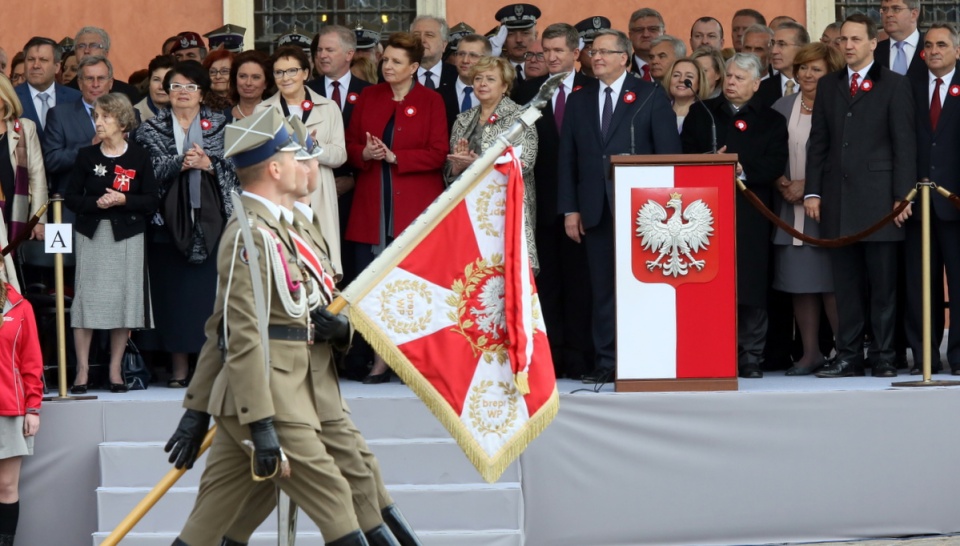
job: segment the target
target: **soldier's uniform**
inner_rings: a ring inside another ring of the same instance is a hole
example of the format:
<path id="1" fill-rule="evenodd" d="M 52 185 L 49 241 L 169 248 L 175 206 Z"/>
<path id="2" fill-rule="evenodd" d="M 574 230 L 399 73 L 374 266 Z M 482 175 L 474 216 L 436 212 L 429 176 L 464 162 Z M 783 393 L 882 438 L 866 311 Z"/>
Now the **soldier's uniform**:
<path id="1" fill-rule="evenodd" d="M 256 255 L 244 246 L 237 217 L 232 218 L 224 230 L 218 255 L 218 296 L 214 313 L 206 326 L 207 339 L 198 361 L 197 377 L 186 394 L 184 407 L 213 415 L 219 427 L 208 456 L 195 505 L 177 543 L 198 546 L 217 544 L 245 498 L 257 484 L 251 477 L 251 449 L 243 443 L 251 439 L 248 424 L 272 417 L 279 442 L 290 464 L 291 479 L 275 478 L 266 483 L 278 486 L 317 524 L 328 543 L 345 539 L 348 544 L 365 544 L 355 515 L 349 486 L 319 439 L 320 422 L 315 407 L 314 379 L 307 348 L 309 316 L 303 282 L 297 251 L 275 205 L 248 193 L 242 197 L 259 257 L 256 264 L 260 268 L 265 298 L 270 301 L 268 324 L 259 324 L 248 261 Z M 261 139 L 259 146 L 238 146 L 247 155 L 235 154 L 239 166 L 255 165 L 250 160 L 262 156 L 265 161 L 277 151 L 292 151 L 298 148 L 275 112 L 265 112 L 228 128 L 226 148 L 231 149 L 231 127 L 257 127 L 249 139 Z M 270 329 L 269 355 L 264 354 L 260 333 L 261 326 Z M 269 370 L 264 369 L 269 356 Z"/>

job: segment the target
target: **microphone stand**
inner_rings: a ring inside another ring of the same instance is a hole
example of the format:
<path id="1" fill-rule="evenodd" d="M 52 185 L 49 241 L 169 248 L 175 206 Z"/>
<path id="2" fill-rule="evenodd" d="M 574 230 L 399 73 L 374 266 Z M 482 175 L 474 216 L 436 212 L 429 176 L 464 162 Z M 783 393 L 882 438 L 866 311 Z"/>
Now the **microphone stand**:
<path id="1" fill-rule="evenodd" d="M 654 81 L 654 88 L 652 91 L 644 100 L 631 118 L 630 123 L 630 155 L 635 155 L 635 132 L 634 123 L 637 116 L 657 91 L 660 85 L 658 81 Z"/>
<path id="2" fill-rule="evenodd" d="M 715 119 L 709 108 L 705 105 L 697 92 L 693 89 L 691 80 L 686 78 L 683 82 L 684 86 L 693 91 L 694 100 L 702 105 L 709 116 L 711 121 L 711 154 L 717 154 L 718 147 L 717 145 L 716 124 Z"/>

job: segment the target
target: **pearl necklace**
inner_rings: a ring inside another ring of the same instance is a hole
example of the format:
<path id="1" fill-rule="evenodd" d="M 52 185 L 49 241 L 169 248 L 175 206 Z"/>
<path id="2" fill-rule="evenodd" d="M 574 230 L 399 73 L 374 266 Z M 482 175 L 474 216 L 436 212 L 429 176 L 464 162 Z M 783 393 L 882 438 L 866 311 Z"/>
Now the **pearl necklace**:
<path id="1" fill-rule="evenodd" d="M 240 115 L 241 116 L 237 119 L 244 119 L 248 116 L 243 112 L 239 102 L 236 106 L 237 111 Z"/>
<path id="2" fill-rule="evenodd" d="M 807 112 L 811 112 L 811 114 L 813 110 L 812 107 L 808 107 L 804 101 L 802 97 L 799 98 L 802 109 L 806 111 Z"/>

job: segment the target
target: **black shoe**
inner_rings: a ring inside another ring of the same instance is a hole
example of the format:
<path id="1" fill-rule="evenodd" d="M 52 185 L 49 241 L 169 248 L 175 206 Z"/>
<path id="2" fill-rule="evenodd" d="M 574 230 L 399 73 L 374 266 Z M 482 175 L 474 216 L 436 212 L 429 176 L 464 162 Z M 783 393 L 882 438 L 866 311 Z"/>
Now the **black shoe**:
<path id="1" fill-rule="evenodd" d="M 395 504 L 392 504 L 381 510 L 381 515 L 385 524 L 387 525 L 394 536 L 402 546 L 422 546 L 422 544 L 414 531 Z"/>
<path id="2" fill-rule="evenodd" d="M 127 385 L 123 383 L 110 383 L 109 387 L 110 393 L 126 393 L 129 389 Z"/>
<path id="3" fill-rule="evenodd" d="M 956 376 L 960 376 L 960 366 L 957 366 L 952 368 L 951 375 Z"/>
<path id="4" fill-rule="evenodd" d="M 370 546 L 401 546 L 399 542 L 389 529 L 385 524 L 382 524 L 364 533 L 365 536 Z"/>
<path id="5" fill-rule="evenodd" d="M 827 364 L 827 361 L 821 357 L 818 361 L 811 365 L 807 366 L 792 365 L 785 373 L 786 376 L 800 376 L 809 375 L 814 373 Z"/>
<path id="6" fill-rule="evenodd" d="M 370 546 L 361 530 L 358 529 L 343 536 L 334 541 L 326 542 L 326 546 Z"/>
<path id="7" fill-rule="evenodd" d="M 88 389 L 88 384 L 74 384 L 70 389 L 71 394 L 80 395 L 86 394 Z"/>
<path id="8" fill-rule="evenodd" d="M 897 369 L 892 362 L 885 361 L 881 361 L 872 366 L 872 377 L 896 377 L 898 374 Z"/>
<path id="9" fill-rule="evenodd" d="M 922 375 L 923 371 L 922 363 L 915 363 L 910 371 L 910 375 Z M 942 364 L 939 360 L 933 364 L 931 368 L 931 374 L 941 373 L 943 369 Z"/>
<path id="10" fill-rule="evenodd" d="M 823 378 L 834 378 L 860 376 L 864 376 L 864 370 L 862 361 L 857 362 L 849 360 L 843 360 L 837 359 L 836 361 L 824 367 L 814 375 Z"/>
<path id="11" fill-rule="evenodd" d="M 744 378 L 758 379 L 763 377 L 763 374 L 758 363 L 746 363 L 738 365 L 738 373 L 739 377 Z"/>
<path id="12" fill-rule="evenodd" d="M 375 384 L 386 383 L 390 382 L 390 370 L 380 374 L 368 374 L 362 381 L 363 384 Z"/>
<path id="13" fill-rule="evenodd" d="M 908 361 L 905 353 L 902 354 L 896 354 L 893 361 L 892 365 L 897 369 L 908 369 Z"/>
<path id="14" fill-rule="evenodd" d="M 612 369 L 599 369 L 581 376 L 582 383 L 587 384 L 600 384 L 609 382 L 614 379 L 614 374 Z"/>

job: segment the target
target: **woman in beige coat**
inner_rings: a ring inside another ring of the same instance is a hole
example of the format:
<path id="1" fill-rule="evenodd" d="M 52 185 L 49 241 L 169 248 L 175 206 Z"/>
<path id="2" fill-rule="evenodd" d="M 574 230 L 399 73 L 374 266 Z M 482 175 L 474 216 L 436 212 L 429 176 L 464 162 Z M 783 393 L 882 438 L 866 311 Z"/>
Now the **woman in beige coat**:
<path id="1" fill-rule="evenodd" d="M 320 167 L 317 189 L 311 196 L 311 206 L 318 215 L 323 235 L 329 249 L 329 255 L 338 280 L 342 274 L 342 267 L 340 246 L 339 217 L 335 180 L 332 169 L 343 164 L 347 158 L 345 146 L 343 122 L 340 110 L 336 104 L 309 89 L 304 85 L 310 74 L 309 60 L 300 47 L 285 46 L 277 49 L 272 56 L 273 75 L 279 92 L 262 102 L 258 109 L 274 107 L 286 117 L 294 115 L 300 118 L 306 126 L 308 131 L 322 148 L 319 158 Z"/>
<path id="2" fill-rule="evenodd" d="M 0 151 L 0 205 L 3 221 L 0 225 L 0 248 L 6 247 L 9 241 L 25 229 L 28 221 L 48 199 L 43 157 L 35 124 L 30 120 L 22 118 L 23 109 L 10 80 L 0 73 Z M 16 290 L 20 289 L 11 254 L 7 254 L 4 259 L 8 280 Z M 30 239 L 43 239 L 44 226 L 39 222 L 30 235 Z"/>

